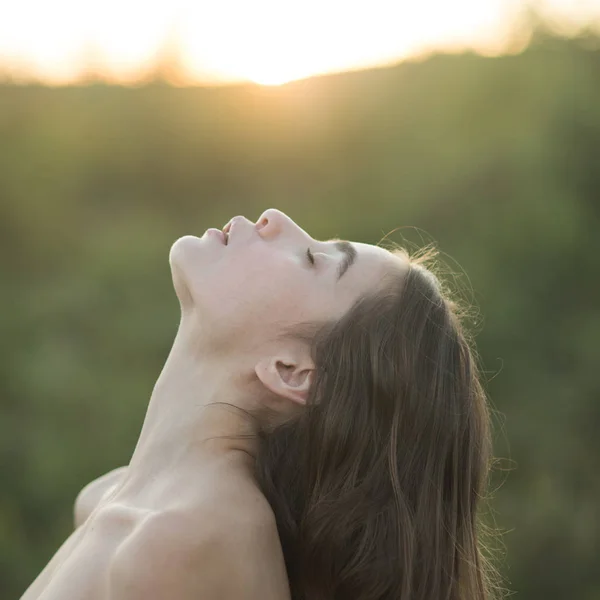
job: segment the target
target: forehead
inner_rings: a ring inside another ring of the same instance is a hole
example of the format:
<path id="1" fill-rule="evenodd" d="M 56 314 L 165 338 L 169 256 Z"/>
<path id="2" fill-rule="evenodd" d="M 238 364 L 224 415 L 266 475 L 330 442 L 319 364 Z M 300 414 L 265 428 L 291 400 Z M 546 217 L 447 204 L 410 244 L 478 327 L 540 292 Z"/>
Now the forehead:
<path id="1" fill-rule="evenodd" d="M 384 275 L 392 272 L 396 272 L 400 275 L 406 271 L 408 267 L 408 262 L 406 258 L 400 255 L 395 255 L 385 248 L 366 243 L 356 242 L 350 242 L 356 251 L 356 258 L 353 265 L 347 271 L 340 281 L 340 285 L 355 287 L 358 285 L 362 286 L 377 286 Z M 329 243 L 335 248 L 335 240 Z M 336 248 L 335 252 L 340 252 Z"/>
<path id="2" fill-rule="evenodd" d="M 366 268 L 380 268 L 382 272 L 386 272 L 392 269 L 403 271 L 409 266 L 406 258 L 402 256 L 393 254 L 385 248 L 370 244 L 358 242 L 351 242 L 357 251 L 357 257 L 355 265 L 360 267 L 361 262 Z"/>

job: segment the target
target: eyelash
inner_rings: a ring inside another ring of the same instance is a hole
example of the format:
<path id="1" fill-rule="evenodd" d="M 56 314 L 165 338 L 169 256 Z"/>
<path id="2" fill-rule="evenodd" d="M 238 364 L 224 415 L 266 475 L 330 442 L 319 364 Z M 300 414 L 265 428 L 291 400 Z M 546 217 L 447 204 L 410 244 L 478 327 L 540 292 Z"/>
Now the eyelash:
<path id="1" fill-rule="evenodd" d="M 315 259 L 311 251 L 310 247 L 308 248 L 307 249 L 306 254 L 310 263 L 313 265 L 315 264 Z"/>

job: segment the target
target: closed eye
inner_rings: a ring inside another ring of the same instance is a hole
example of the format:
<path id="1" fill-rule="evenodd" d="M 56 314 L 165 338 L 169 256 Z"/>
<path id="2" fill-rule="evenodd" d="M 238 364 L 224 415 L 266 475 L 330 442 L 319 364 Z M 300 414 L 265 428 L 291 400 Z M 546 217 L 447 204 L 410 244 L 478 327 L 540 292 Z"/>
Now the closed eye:
<path id="1" fill-rule="evenodd" d="M 310 263 L 313 265 L 315 264 L 315 260 L 314 256 L 311 251 L 310 246 L 307 250 L 306 254 Z"/>

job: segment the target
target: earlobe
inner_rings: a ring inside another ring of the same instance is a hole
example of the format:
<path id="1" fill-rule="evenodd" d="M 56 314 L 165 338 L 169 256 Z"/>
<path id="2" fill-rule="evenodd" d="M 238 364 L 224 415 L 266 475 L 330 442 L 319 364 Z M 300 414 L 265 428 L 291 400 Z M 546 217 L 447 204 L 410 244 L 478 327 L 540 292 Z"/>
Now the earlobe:
<path id="1" fill-rule="evenodd" d="M 294 361 L 280 357 L 270 357 L 261 361 L 256 365 L 255 370 L 256 374 L 263 384 L 267 388 L 273 393 L 282 398 L 286 398 L 298 404 L 305 405 L 307 399 L 309 390 L 313 380 L 314 368 L 311 363 L 304 365 L 295 363 Z"/>

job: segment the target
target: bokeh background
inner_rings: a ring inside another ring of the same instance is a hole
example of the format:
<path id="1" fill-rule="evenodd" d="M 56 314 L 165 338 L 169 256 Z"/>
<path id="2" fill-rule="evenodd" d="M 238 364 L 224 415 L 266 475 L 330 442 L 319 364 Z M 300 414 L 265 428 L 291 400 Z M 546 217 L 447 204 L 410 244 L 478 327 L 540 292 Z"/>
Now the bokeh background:
<path id="1" fill-rule="evenodd" d="M 479 315 L 477 340 L 487 388 L 494 411 L 496 454 L 501 458 L 493 480 L 493 510 L 501 538 L 498 566 L 515 597 L 530 600 L 600 600 L 600 375 L 600 233 L 600 5 L 592 2 L 511 4 L 507 13 L 481 12 L 487 2 L 419 3 L 418 15 L 399 3 L 346 13 L 323 0 L 321 14 L 299 20 L 300 3 L 282 4 L 263 21 L 223 8 L 217 21 L 207 21 L 211 4 L 200 3 L 205 17 L 173 19 L 123 1 L 118 15 L 112 3 L 36 3 L 22 1 L 0 8 L 0 478 L 0 598 L 18 598 L 73 529 L 73 499 L 88 481 L 130 460 L 153 386 L 173 341 L 180 317 L 168 265 L 168 251 L 175 238 L 222 226 L 237 213 L 254 220 L 268 207 L 280 207 L 316 238 L 340 237 L 374 244 L 398 227 L 389 239 L 415 247 L 434 240 L 456 272 L 463 272 Z"/>

